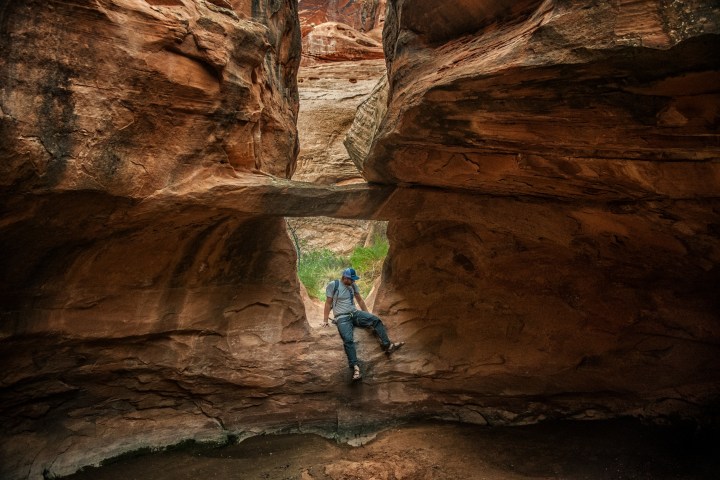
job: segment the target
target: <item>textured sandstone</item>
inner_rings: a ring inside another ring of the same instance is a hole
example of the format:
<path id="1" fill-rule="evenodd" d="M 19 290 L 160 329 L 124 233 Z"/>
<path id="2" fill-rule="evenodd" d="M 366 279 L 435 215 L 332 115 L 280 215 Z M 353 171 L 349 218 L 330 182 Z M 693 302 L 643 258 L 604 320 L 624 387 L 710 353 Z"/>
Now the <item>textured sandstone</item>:
<path id="1" fill-rule="evenodd" d="M 383 229 L 384 223 L 365 220 L 349 219 L 339 219 L 324 217 L 310 217 L 306 218 L 296 218 L 288 219 L 288 226 L 299 245 L 301 254 L 314 250 L 327 249 L 340 255 L 348 255 L 357 247 L 371 244 L 374 235 L 378 235 Z"/>
<path id="2" fill-rule="evenodd" d="M 386 0 L 299 0 L 298 4 L 302 32 L 303 36 L 315 26 L 328 22 L 336 22 L 343 23 L 360 32 L 368 32 L 379 40 L 384 21 Z"/>
<path id="3" fill-rule="evenodd" d="M 425 353 L 421 360 L 407 350 L 397 357 L 407 361 L 397 370 L 423 378 L 404 384 L 406 393 L 416 384 L 436 402 L 452 392 L 462 395 L 460 419 L 473 411 L 492 423 L 500 420 L 486 409 L 501 402 L 508 414 L 499 416 L 515 423 L 548 416 L 669 415 L 706 416 L 719 398 L 720 311 L 714 286 L 720 282 L 720 246 L 718 226 L 720 207 L 720 136 L 717 129 L 720 11 L 714 2 L 608 2 L 582 6 L 572 2 L 457 1 L 452 4 L 409 0 L 390 2 L 384 38 L 389 70 L 388 105 L 365 106 L 347 142 L 368 180 L 414 187 L 398 189 L 388 201 L 391 208 L 415 213 L 416 220 L 391 220 L 388 233 L 392 246 L 375 307 L 409 344 Z M 420 219 L 433 210 L 438 220 Z M 451 189 L 466 192 L 453 198 Z"/>
<path id="4" fill-rule="evenodd" d="M 299 3 L 302 38 L 302 46 L 303 64 L 310 65 L 320 62 L 335 61 L 351 61 L 384 58 L 381 35 L 384 24 L 385 0 L 343 0 L 339 1 L 321 0 L 307 0 Z"/>
<path id="5" fill-rule="evenodd" d="M 366 96 L 370 94 L 375 84 L 385 71 L 384 60 L 367 60 L 356 62 L 335 62 L 302 67 L 298 77 L 300 97 L 300 109 L 298 117 L 298 130 L 300 138 L 300 147 L 297 166 L 292 178 L 296 180 L 327 184 L 346 182 L 352 180 L 363 181 L 356 166 L 351 159 L 343 141 L 355 117 L 358 106 Z"/>
<path id="6" fill-rule="evenodd" d="M 431 185 L 497 194 L 612 200 L 662 196 L 692 198 L 718 195 L 720 148 L 717 141 L 718 93 L 718 38 L 720 9 L 711 1 L 673 2 L 629 1 L 603 2 L 582 7 L 571 2 L 533 0 L 520 2 L 467 0 L 447 4 L 420 0 L 390 2 L 384 40 L 388 59 L 390 91 L 388 109 L 363 170 L 370 181 Z"/>
<path id="7" fill-rule="evenodd" d="M 327 22 L 314 27 L 307 33 L 303 37 L 302 45 L 303 59 L 305 63 L 312 63 L 326 61 L 348 61 L 368 59 L 384 59 L 382 44 L 378 40 L 359 32 L 344 24 L 333 22 Z"/>
<path id="8" fill-rule="evenodd" d="M 48 3 L 28 1 L 4 2 L 1 69 L 3 73 L 0 150 L 3 156 L 2 185 L 36 189 L 94 190 L 138 198 L 186 178 L 256 170 L 287 177 L 293 169 L 297 141 L 295 123 L 298 101 L 295 77 L 299 59 L 299 35 L 296 12 L 292 2 L 281 8 L 256 2 L 235 2 L 238 12 L 206 2 L 181 1 L 165 2 L 125 1 L 90 2 L 82 4 L 63 2 Z"/>
<path id="9" fill-rule="evenodd" d="M 575 2 L 391 1 L 385 40 L 389 61 L 388 110 L 366 104 L 358 117 L 363 131 L 356 138 L 358 161 L 370 179 L 402 186 L 324 186 L 246 174 L 252 170 L 288 178 L 294 169 L 296 93 L 293 78 L 300 54 L 294 1 L 131 1 L 76 2 L 0 2 L 0 135 L 2 220 L 0 224 L 0 359 L 5 367 L 0 379 L 0 476 L 10 479 L 59 475 L 139 447 L 158 447 L 191 438 L 215 441 L 273 431 L 321 432 L 341 440 L 362 438 L 376 427 L 401 418 L 432 416 L 480 424 L 527 423 L 549 418 L 601 418 L 627 414 L 661 419 L 673 415 L 717 422 L 706 407 L 718 404 L 720 337 L 716 288 L 720 281 L 717 107 L 717 11 L 711 2 L 601 2 L 581 7 Z M 394 338 L 409 342 L 389 359 L 368 332 L 356 332 L 365 382 L 351 386 L 337 332 L 318 327 L 317 311 L 306 316 L 293 269 L 295 254 L 281 217 L 314 215 L 390 220 L 391 251 L 376 304 Z"/>
<path id="10" fill-rule="evenodd" d="M 363 101 L 358 108 L 352 124 L 343 142 L 350 157 L 358 170 L 363 171 L 365 159 L 368 157 L 373 142 L 387 110 L 387 103 L 388 87 L 387 76 L 383 75 L 379 80 L 366 100 Z"/>
<path id="11" fill-rule="evenodd" d="M 262 199 L 264 175 L 255 180 L 250 171 L 287 177 L 292 173 L 297 152 L 296 120 L 298 101 L 295 77 L 300 58 L 300 34 L 295 2 L 154 1 L 40 2 L 0 2 L 0 200 L 2 204 L 0 278 L 0 356 L 6 368 L 0 379 L 0 417 L 2 421 L 0 478 L 33 478 L 71 473 L 80 466 L 140 447 L 166 445 L 185 439 L 218 440 L 226 437 L 222 425 L 206 408 L 207 399 L 232 384 L 235 393 L 226 400 L 242 409 L 256 402 L 241 394 L 254 385 L 279 385 L 276 375 L 298 352 L 288 346 L 307 336 L 309 330 L 292 267 L 296 256 L 282 220 L 269 212 Z M 257 185 L 253 195 L 239 195 L 240 210 L 220 207 L 208 197 L 229 187 L 241 190 Z M 258 358 L 273 358 L 263 363 L 271 370 L 250 373 Z M 204 205 L 182 195 L 196 193 L 209 201 Z"/>

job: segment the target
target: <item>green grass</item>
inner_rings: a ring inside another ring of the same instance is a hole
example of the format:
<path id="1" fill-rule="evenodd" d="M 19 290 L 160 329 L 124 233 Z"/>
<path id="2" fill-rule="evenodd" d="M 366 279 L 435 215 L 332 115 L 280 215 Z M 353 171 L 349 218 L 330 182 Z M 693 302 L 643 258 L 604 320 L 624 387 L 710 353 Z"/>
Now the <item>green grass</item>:
<path id="1" fill-rule="evenodd" d="M 299 259 L 298 266 L 298 275 L 310 296 L 321 300 L 325 300 L 325 287 L 329 281 L 338 277 L 343 268 L 346 268 L 347 263 L 347 259 L 338 255 L 327 249 L 308 251 L 303 252 Z"/>
<path id="2" fill-rule="evenodd" d="M 380 236 L 375 236 L 372 246 L 366 247 L 358 246 L 352 252 L 348 258 L 334 253 L 327 249 L 304 251 L 300 255 L 298 263 L 298 276 L 311 297 L 325 301 L 325 288 L 330 281 L 339 278 L 343 269 L 352 266 L 361 278 L 358 282 L 361 294 L 365 298 L 369 293 L 375 280 L 381 275 L 383 263 L 389 249 L 388 239 Z"/>
<path id="3" fill-rule="evenodd" d="M 389 248 L 389 244 L 386 238 L 377 236 L 373 239 L 373 243 L 368 247 L 357 246 L 350 255 L 350 263 L 356 270 L 361 278 L 361 280 L 359 284 L 363 297 L 367 296 L 375 280 L 381 275 L 383 262 L 388 253 Z"/>

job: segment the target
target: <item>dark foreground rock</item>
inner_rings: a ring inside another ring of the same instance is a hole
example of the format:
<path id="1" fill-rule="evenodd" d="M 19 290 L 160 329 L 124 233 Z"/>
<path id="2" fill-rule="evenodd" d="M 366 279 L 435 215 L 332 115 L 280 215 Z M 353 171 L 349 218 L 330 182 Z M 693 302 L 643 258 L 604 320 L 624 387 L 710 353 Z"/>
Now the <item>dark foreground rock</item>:
<path id="1" fill-rule="evenodd" d="M 361 480 L 374 479 L 453 480 L 460 479 L 517 480 L 531 478 L 570 478 L 592 480 L 628 478 L 662 480 L 714 479 L 720 466 L 716 435 L 695 432 L 691 429 L 650 428 L 628 421 L 543 424 L 529 427 L 487 428 L 456 424 L 426 424 L 393 428 L 383 432 L 373 441 L 359 448 L 348 447 L 311 435 L 258 436 L 235 445 L 220 448 L 190 447 L 115 461 L 102 468 L 92 468 L 67 478 L 74 480 L 124 480 L 128 478 L 164 480 L 179 480 L 205 477 L 281 480 Z"/>

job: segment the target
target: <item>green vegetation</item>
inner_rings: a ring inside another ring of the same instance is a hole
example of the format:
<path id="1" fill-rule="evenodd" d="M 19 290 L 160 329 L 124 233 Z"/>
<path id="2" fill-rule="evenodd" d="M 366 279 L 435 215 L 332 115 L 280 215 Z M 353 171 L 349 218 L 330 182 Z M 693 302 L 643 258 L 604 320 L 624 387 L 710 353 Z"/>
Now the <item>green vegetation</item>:
<path id="1" fill-rule="evenodd" d="M 383 262 L 389 250 L 389 246 L 387 238 L 377 235 L 370 247 L 357 246 L 351 253 L 349 257 L 338 255 L 327 249 L 308 251 L 302 251 L 299 257 L 298 268 L 298 276 L 306 288 L 310 296 L 321 300 L 325 300 L 325 288 L 328 282 L 338 278 L 343 269 L 352 266 L 361 278 L 358 283 L 362 296 L 366 298 L 376 279 L 381 275 Z"/>
<path id="2" fill-rule="evenodd" d="M 325 296 L 325 287 L 330 280 L 337 278 L 342 269 L 346 267 L 348 260 L 338 255 L 327 249 L 302 252 L 298 262 L 298 275 L 301 281 L 304 285 L 310 297 L 316 298 L 324 300 Z"/>
<path id="3" fill-rule="evenodd" d="M 373 282 L 381 275 L 383 262 L 388 253 L 389 245 L 387 239 L 379 236 L 375 236 L 372 244 L 368 247 L 357 246 L 350 255 L 350 263 L 356 270 L 362 279 L 367 286 L 368 292 L 371 287 Z"/>

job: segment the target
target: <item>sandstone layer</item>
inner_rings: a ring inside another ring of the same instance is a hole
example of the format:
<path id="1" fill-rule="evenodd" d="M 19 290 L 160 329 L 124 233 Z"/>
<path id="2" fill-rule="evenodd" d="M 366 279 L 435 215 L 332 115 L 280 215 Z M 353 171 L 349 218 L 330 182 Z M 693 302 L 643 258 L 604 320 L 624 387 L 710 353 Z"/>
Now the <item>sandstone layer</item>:
<path id="1" fill-rule="evenodd" d="M 449 5 L 421 0 L 391 2 L 384 37 L 390 88 L 388 107 L 362 171 L 370 181 L 471 189 L 482 193 L 596 200 L 616 200 L 663 196 L 686 198 L 717 196 L 720 179 L 718 129 L 720 75 L 717 62 L 719 8 L 712 2 L 608 2 L 583 8 L 570 2 L 537 0 L 517 2 L 470 0 L 453 2 Z"/>
<path id="2" fill-rule="evenodd" d="M 532 423 L 548 418 L 601 418 L 632 414 L 660 421 L 680 417 L 711 424 L 720 393 L 720 324 L 716 285 L 720 284 L 717 100 L 718 11 L 713 2 L 613 2 L 395 1 L 390 4 L 385 40 L 389 68 L 386 111 L 366 103 L 354 150 L 367 178 L 386 185 L 327 186 L 286 180 L 294 171 L 300 33 L 295 2 L 270 1 L 100 0 L 82 3 L 25 1 L 0 3 L 0 152 L 2 163 L 0 240 L 1 358 L 5 368 L 0 380 L 0 477 L 9 479 L 53 477 L 140 447 L 154 448 L 189 439 L 223 441 L 276 431 L 319 432 L 340 440 L 355 440 L 402 418 L 435 417 L 479 424 Z M 368 331 L 356 334 L 365 380 L 352 386 L 337 333 L 305 315 L 294 269 L 296 258 L 282 216 L 318 216 L 390 220 L 391 251 L 376 304 L 394 338 L 408 343 L 388 358 Z"/>
<path id="3" fill-rule="evenodd" d="M 2 111 L 2 156 L 11 160 L 2 164 L 2 182 L 4 187 L 99 190 L 115 195 L 143 196 L 168 185 L 199 175 L 211 175 L 235 171 L 261 171 L 280 176 L 290 175 L 297 150 L 296 117 L 298 102 L 296 80 L 300 43 L 296 12 L 291 3 L 281 9 L 255 2 L 236 1 L 234 9 L 219 7 L 209 2 L 173 1 L 129 1 L 77 3 L 3 2 Z"/>
<path id="4" fill-rule="evenodd" d="M 296 74 L 300 58 L 300 33 L 295 2 L 255 1 L 140 1 L 42 2 L 0 1 L 0 201 L 2 205 L 0 273 L 0 356 L 5 367 L 0 380 L 0 415 L 4 427 L 0 444 L 0 478 L 34 478 L 70 473 L 79 467 L 137 447 L 174 443 L 183 438 L 217 439 L 218 421 L 201 412 L 206 408 L 186 386 L 196 383 L 207 394 L 234 383 L 235 396 L 255 382 L 276 384 L 259 373 L 242 374 L 260 358 L 274 356 L 266 365 L 279 367 L 296 355 L 285 348 L 309 332 L 295 276 L 291 274 L 296 254 L 280 217 L 266 214 L 260 187 L 254 199 L 237 197 L 246 212 L 188 201 L 189 186 L 204 194 L 227 184 L 260 185 L 267 175 L 291 176 L 297 152 L 296 118 L 298 105 Z"/>
<path id="5" fill-rule="evenodd" d="M 714 2 L 608 2 L 589 5 L 557 1 L 460 1 L 447 3 L 408 0 L 389 3 L 384 38 L 388 67 L 388 89 L 379 89 L 361 110 L 346 142 L 367 180 L 404 187 L 389 202 L 404 212 L 444 209 L 441 221 L 394 220 L 388 228 L 391 249 L 375 309 L 424 357 L 400 356 L 410 362 L 398 369 L 416 376 L 403 390 L 418 385 L 436 401 L 452 392 L 463 398 L 461 418 L 472 418 L 471 405 L 488 420 L 486 407 L 502 403 L 512 422 L 556 416 L 592 417 L 623 414 L 660 418 L 672 415 L 704 417 L 717 405 L 720 374 L 720 310 L 716 286 L 720 280 L 720 135 L 718 131 L 720 10 Z M 402 196 L 421 187 L 436 189 L 413 198 Z M 453 199 L 450 190 L 465 193 Z"/>
<path id="6" fill-rule="evenodd" d="M 302 43 L 303 64 L 311 65 L 319 62 L 336 61 L 351 61 L 384 58 L 381 36 L 386 8 L 386 0 L 343 0 L 339 1 L 321 0 L 308 0 L 299 2 Z"/>
<path id="7" fill-rule="evenodd" d="M 303 36 L 315 26 L 329 22 L 337 22 L 345 24 L 358 31 L 368 33 L 379 40 L 384 21 L 386 0 L 299 0 L 298 4 L 301 27 Z"/>
<path id="8" fill-rule="evenodd" d="M 307 33 L 303 37 L 302 47 L 304 63 L 311 64 L 326 61 L 351 61 L 367 59 L 383 59 L 384 55 L 381 42 L 369 36 L 359 32 L 344 24 L 333 22 L 327 22 L 314 27 Z"/>
<path id="9" fill-rule="evenodd" d="M 343 142 L 354 120 L 358 106 L 373 90 L 377 82 L 385 72 L 385 64 L 383 60 L 366 60 L 353 62 L 330 62 L 302 67 L 298 76 L 300 103 L 297 126 L 300 139 L 300 146 L 296 169 L 292 177 L 295 180 L 324 184 L 346 183 L 350 181 L 364 181 L 357 167 L 351 159 Z"/>
<path id="10" fill-rule="evenodd" d="M 298 87 L 300 99 L 300 107 L 298 116 L 299 154 L 293 179 L 320 184 L 346 184 L 364 181 L 356 165 L 352 160 L 343 142 L 354 119 L 359 105 L 372 91 L 377 81 L 385 72 L 384 60 L 359 60 L 353 61 L 320 62 L 310 65 L 306 63 L 300 69 L 298 75 Z M 317 249 L 327 248 L 337 253 L 347 254 L 356 246 L 363 244 L 376 223 L 359 220 L 336 220 L 324 216 L 289 220 L 292 232 L 304 249 Z"/>

